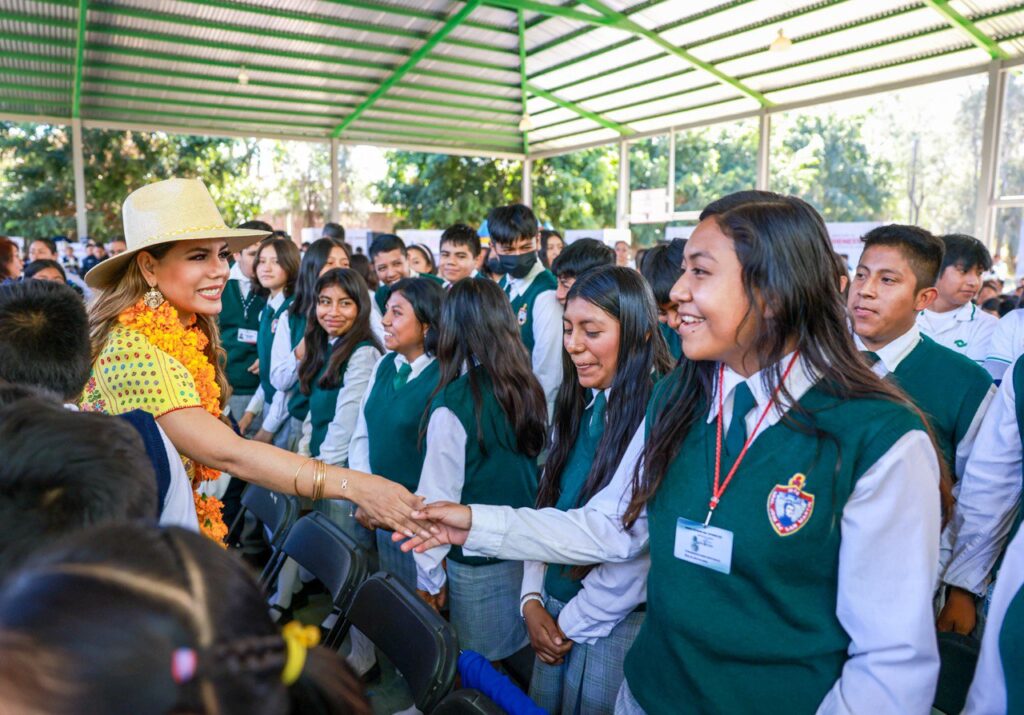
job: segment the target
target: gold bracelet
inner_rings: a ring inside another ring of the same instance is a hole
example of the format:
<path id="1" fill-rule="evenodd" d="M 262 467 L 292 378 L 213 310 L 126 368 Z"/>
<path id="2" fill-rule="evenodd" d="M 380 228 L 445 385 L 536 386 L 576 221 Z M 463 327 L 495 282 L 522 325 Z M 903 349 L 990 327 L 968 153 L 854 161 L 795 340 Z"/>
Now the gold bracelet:
<path id="1" fill-rule="evenodd" d="M 313 500 L 316 501 L 322 499 L 325 491 L 326 470 L 326 463 L 317 459 L 314 463 L 315 467 Z"/>
<path id="2" fill-rule="evenodd" d="M 314 461 L 313 458 L 309 458 L 300 465 L 296 471 L 293 482 L 293 487 L 294 491 L 297 496 L 302 496 L 299 491 L 298 484 L 298 480 L 301 470 L 308 464 L 312 461 Z"/>

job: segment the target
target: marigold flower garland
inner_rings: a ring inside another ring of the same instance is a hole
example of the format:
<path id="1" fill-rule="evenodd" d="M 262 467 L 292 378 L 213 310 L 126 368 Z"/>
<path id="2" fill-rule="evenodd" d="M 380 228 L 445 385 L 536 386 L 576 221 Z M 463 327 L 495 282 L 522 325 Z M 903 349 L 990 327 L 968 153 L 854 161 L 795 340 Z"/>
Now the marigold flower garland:
<path id="1" fill-rule="evenodd" d="M 220 388 L 216 380 L 216 371 L 204 352 L 208 344 L 208 338 L 194 323 L 187 327 L 183 325 L 176 310 L 166 301 L 154 310 L 140 301 L 119 315 L 118 319 L 121 325 L 141 334 L 155 347 L 180 362 L 192 377 L 203 408 L 219 420 L 221 413 Z M 228 532 L 222 513 L 223 505 L 219 499 L 197 493 L 200 482 L 215 480 L 221 476 L 220 471 L 186 459 L 186 466 L 191 465 L 190 473 L 197 516 L 202 533 L 222 545 Z"/>

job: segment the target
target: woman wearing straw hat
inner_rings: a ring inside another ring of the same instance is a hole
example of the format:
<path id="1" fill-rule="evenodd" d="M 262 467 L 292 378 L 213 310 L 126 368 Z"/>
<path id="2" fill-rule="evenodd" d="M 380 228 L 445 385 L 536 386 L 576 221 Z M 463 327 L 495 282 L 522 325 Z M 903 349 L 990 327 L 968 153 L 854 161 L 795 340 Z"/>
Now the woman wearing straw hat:
<path id="1" fill-rule="evenodd" d="M 221 294 L 229 275 L 228 256 L 267 235 L 264 231 L 227 228 L 203 182 L 195 179 L 171 179 L 144 186 L 128 196 L 122 208 L 127 251 L 96 265 L 86 276 L 87 285 L 100 291 L 90 307 L 93 371 L 81 400 L 82 408 L 116 414 L 139 408 L 153 415 L 181 454 L 195 489 L 202 481 L 217 478 L 220 470 L 274 490 L 313 498 L 350 499 L 383 523 L 409 534 L 419 526 L 407 516 L 420 500 L 395 483 L 377 476 L 331 466 L 267 445 L 242 439 L 219 418 L 229 395 L 215 319 L 221 308 Z M 220 541 L 227 532 L 220 514 L 220 501 L 195 493 L 200 525 L 206 534 Z"/>

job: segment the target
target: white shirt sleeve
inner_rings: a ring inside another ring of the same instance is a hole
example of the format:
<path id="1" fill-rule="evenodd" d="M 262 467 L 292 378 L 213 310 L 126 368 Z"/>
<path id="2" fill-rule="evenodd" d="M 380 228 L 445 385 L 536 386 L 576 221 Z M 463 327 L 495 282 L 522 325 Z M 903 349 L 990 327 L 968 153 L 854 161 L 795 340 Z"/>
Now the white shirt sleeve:
<path id="1" fill-rule="evenodd" d="M 281 390 L 277 390 L 270 404 L 264 404 L 264 409 L 263 420 L 261 429 L 265 430 L 274 435 L 289 418 L 288 405 L 289 393 Z"/>
<path id="2" fill-rule="evenodd" d="M 277 321 L 277 327 L 273 337 L 271 352 L 271 362 L 269 374 L 269 381 L 276 390 L 283 391 L 291 390 L 297 381 L 298 361 L 295 356 L 292 347 L 292 339 L 288 317 L 291 313 L 289 308 Z"/>
<path id="3" fill-rule="evenodd" d="M 157 425 L 166 453 L 170 469 L 170 480 L 158 522 L 160 526 L 178 526 L 198 533 L 199 527 L 195 503 L 190 481 L 185 470 L 180 454 L 161 427 Z"/>
<path id="4" fill-rule="evenodd" d="M 1006 676 L 1003 669 L 999 646 L 1000 633 L 1007 609 L 1024 583 L 1024 530 L 1020 530 L 1008 547 L 994 589 L 989 609 L 977 667 L 967 698 L 964 715 L 1002 715 L 1007 712 Z"/>
<path id="5" fill-rule="evenodd" d="M 919 429 L 905 434 L 859 479 L 842 513 L 836 614 L 851 641 L 841 676 L 818 708 L 819 715 L 880 713 L 929 714 L 935 693 L 939 664 L 931 600 L 937 572 L 940 525 L 939 470 L 936 452 L 927 434 Z"/>
<path id="6" fill-rule="evenodd" d="M 991 385 L 978 408 L 967 431 L 956 447 L 954 469 L 958 481 L 963 475 L 967 460 L 972 450 L 985 415 L 996 393 L 996 385 Z"/>
<path id="7" fill-rule="evenodd" d="M 425 457 L 416 493 L 425 497 L 427 503 L 441 501 L 460 502 L 465 478 L 465 449 L 467 437 L 465 430 L 455 414 L 448 408 L 440 407 L 431 414 L 427 429 Z M 433 548 L 423 553 L 414 553 L 417 570 L 417 587 L 436 595 L 446 583 L 446 574 L 441 564 L 451 548 L 446 545 Z"/>
<path id="8" fill-rule="evenodd" d="M 365 346 L 357 349 L 350 355 L 343 377 L 343 381 L 337 398 L 335 415 L 329 425 L 318 456 L 328 464 L 339 465 L 347 465 L 349 447 L 358 418 L 362 401 L 366 393 L 370 377 L 380 354 L 375 347 Z"/>
<path id="9" fill-rule="evenodd" d="M 986 313 L 981 312 L 979 307 L 979 315 L 976 321 L 977 325 L 974 331 L 965 354 L 983 367 L 988 367 L 987 359 L 990 353 L 992 338 L 996 328 L 1000 321 Z M 994 379 L 1001 379 L 1001 373 L 999 377 L 992 375 Z"/>
<path id="10" fill-rule="evenodd" d="M 378 359 L 374 366 L 364 393 L 359 405 L 356 423 L 348 449 L 348 465 L 350 469 L 367 473 L 373 473 L 370 463 L 368 429 L 365 416 L 365 408 L 366 402 L 375 384 L 377 375 L 382 361 Z"/>
<path id="11" fill-rule="evenodd" d="M 509 560 L 532 560 L 562 564 L 597 564 L 630 560 L 642 552 L 648 544 L 647 514 L 643 512 L 629 531 L 624 530 L 622 519 L 632 495 L 632 478 L 635 465 L 642 455 L 645 435 L 645 423 L 641 422 L 608 485 L 582 507 L 566 511 L 553 508 L 535 509 L 488 505 L 472 505 L 472 526 L 464 548 L 467 554 L 482 555 Z"/>
<path id="12" fill-rule="evenodd" d="M 616 626 L 646 600 L 646 587 L 651 558 L 647 552 L 636 558 L 622 563 L 607 563 L 594 568 L 583 580 L 583 588 L 561 611 L 558 618 L 559 627 L 567 637 L 575 642 L 591 644 L 609 635 Z"/>
<path id="13" fill-rule="evenodd" d="M 384 331 L 382 323 L 382 314 L 371 292 L 369 298 L 371 307 L 370 318 L 370 323 L 371 329 L 381 343 L 384 344 Z"/>
<path id="14" fill-rule="evenodd" d="M 527 594 L 541 594 L 543 597 L 543 587 L 546 570 L 546 563 L 535 561 L 526 561 L 523 565 L 523 578 L 521 587 L 520 616 L 522 613 L 524 604 L 522 600 Z"/>
<path id="15" fill-rule="evenodd" d="M 556 297 L 556 292 L 552 290 L 539 294 L 535 300 L 533 310 L 533 328 L 534 346 L 532 352 L 532 367 L 544 391 L 548 408 L 548 422 L 553 414 L 553 407 L 562 378 L 562 308 Z"/>
<path id="16" fill-rule="evenodd" d="M 1021 500 L 1022 478 L 1022 454 L 1021 439 L 1017 424 L 1013 379 L 1003 380 L 982 422 L 971 454 L 967 461 L 963 477 L 957 485 L 957 500 L 950 527 L 955 537 L 952 556 L 942 580 L 980 596 L 985 595 L 990 573 L 1006 541 Z"/>
<path id="17" fill-rule="evenodd" d="M 295 450 L 298 455 L 305 457 L 311 457 L 311 452 L 310 448 L 312 432 L 312 417 L 308 412 L 302 423 L 300 434 L 295 444 Z"/>
<path id="18" fill-rule="evenodd" d="M 1020 323 L 1024 318 L 1024 313 L 1013 310 L 998 320 L 992 332 L 984 366 L 995 380 L 1001 380 L 1009 366 L 1013 364 L 1024 348 L 1020 341 L 1018 327 Z"/>
<path id="19" fill-rule="evenodd" d="M 263 410 L 265 402 L 265 397 L 262 385 L 259 385 L 244 410 L 257 416 L 261 414 Z M 238 415 L 235 419 L 241 419 L 242 415 Z"/>

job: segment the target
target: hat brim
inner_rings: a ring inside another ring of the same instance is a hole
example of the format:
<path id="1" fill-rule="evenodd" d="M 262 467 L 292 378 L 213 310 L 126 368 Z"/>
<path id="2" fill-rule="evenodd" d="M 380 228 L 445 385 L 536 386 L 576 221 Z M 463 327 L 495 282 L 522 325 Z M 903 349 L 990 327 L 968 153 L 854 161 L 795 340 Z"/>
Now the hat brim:
<path id="1" fill-rule="evenodd" d="M 101 289 L 110 287 L 118 282 L 137 253 L 170 243 L 200 240 L 210 240 L 223 239 L 228 245 L 229 250 L 237 252 L 270 235 L 268 232 L 249 229 L 234 229 L 226 228 L 212 231 L 207 230 L 177 235 L 172 241 L 164 241 L 129 249 L 122 253 L 105 259 L 88 271 L 84 278 L 85 283 L 91 288 Z"/>

